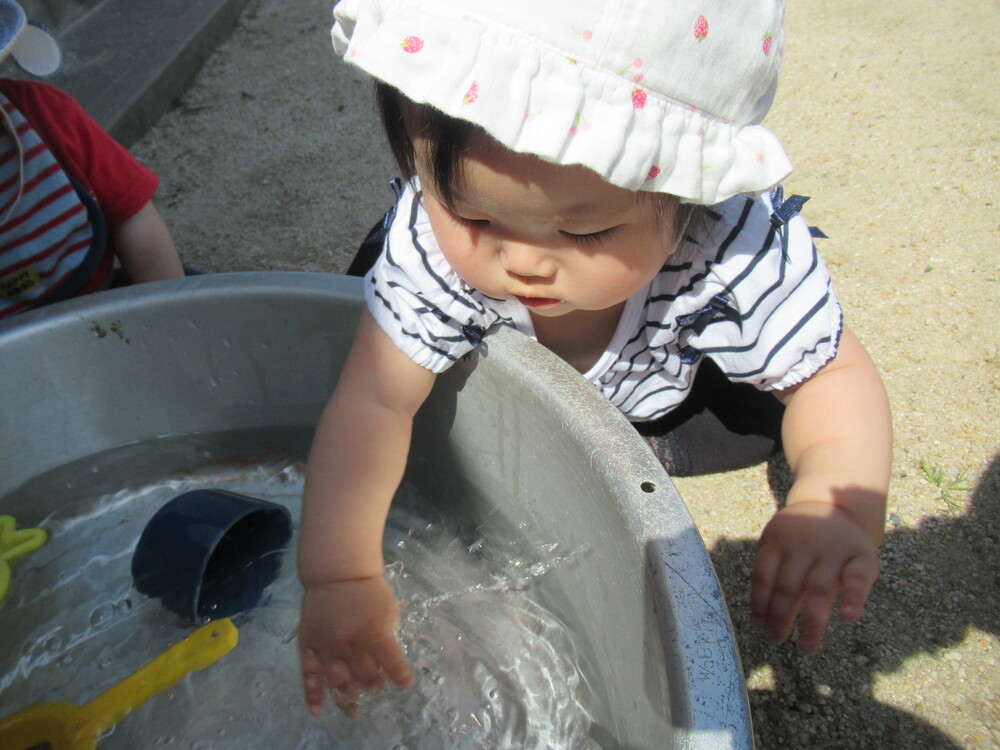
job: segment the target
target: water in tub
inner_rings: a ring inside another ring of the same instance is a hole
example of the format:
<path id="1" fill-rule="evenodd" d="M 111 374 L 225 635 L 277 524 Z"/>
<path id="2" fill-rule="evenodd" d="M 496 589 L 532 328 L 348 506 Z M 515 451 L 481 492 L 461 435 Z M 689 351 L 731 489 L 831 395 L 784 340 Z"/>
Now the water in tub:
<path id="1" fill-rule="evenodd" d="M 284 551 L 281 573 L 240 626 L 239 645 L 219 661 L 147 702 L 100 740 L 100 748 L 241 748 L 370 748 L 435 750 L 449 748 L 589 748 L 590 720 L 579 698 L 586 689 L 571 635 L 558 618 L 538 602 L 546 572 L 556 565 L 572 565 L 576 551 L 548 548 L 529 561 L 500 542 L 432 515 L 405 486 L 410 501 L 395 504 L 384 537 L 388 572 L 401 602 L 402 640 L 417 681 L 415 688 L 366 696 L 363 717 L 352 721 L 332 708 L 321 718 L 308 718 L 302 698 L 295 640 L 300 592 L 291 549 Z M 217 487 L 287 504 L 297 524 L 303 474 L 302 464 L 208 468 L 97 497 L 83 497 L 59 508 L 42 523 L 51 536 L 43 549 L 16 564 L 10 592 L 0 614 L 0 716 L 43 701 L 63 700 L 82 705 L 191 632 L 193 626 L 133 589 L 129 570 L 132 551 L 146 521 L 165 501 L 192 488 Z M 87 482 L 62 478 L 51 489 L 73 497 Z M 99 460 L 89 470 L 102 472 Z"/>

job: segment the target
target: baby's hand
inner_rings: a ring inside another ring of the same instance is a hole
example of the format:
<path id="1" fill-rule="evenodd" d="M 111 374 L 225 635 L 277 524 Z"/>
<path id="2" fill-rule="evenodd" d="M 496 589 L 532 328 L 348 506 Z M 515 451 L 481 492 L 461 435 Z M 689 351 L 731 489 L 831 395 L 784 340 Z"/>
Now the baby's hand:
<path id="1" fill-rule="evenodd" d="M 818 650 L 822 642 L 834 600 L 840 594 L 839 616 L 845 621 L 853 621 L 860 615 L 872 587 L 879 574 L 879 564 L 875 544 L 861 526 L 845 511 L 829 503 L 805 501 L 788 506 L 775 515 L 762 532 L 756 562 L 752 573 L 751 610 L 753 621 L 764 628 L 771 639 L 780 643 L 789 637 L 795 618 L 799 615 L 798 646 L 807 653 Z"/>
<path id="2" fill-rule="evenodd" d="M 400 687 L 409 687 L 414 681 L 396 637 L 398 626 L 397 607 L 392 589 L 382 577 L 330 583 L 307 588 L 304 593 L 298 639 L 306 700 L 311 715 L 319 715 L 324 701 L 324 684 L 328 687 L 336 703 L 348 716 L 357 717 L 360 713 L 358 698 L 360 690 L 377 690 L 386 686 L 387 678 Z"/>

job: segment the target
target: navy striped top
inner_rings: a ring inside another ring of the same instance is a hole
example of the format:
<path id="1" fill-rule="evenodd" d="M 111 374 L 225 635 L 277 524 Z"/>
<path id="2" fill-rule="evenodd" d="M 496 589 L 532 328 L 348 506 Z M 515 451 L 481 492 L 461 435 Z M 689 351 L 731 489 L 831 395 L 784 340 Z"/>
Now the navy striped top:
<path id="1" fill-rule="evenodd" d="M 782 390 L 807 380 L 835 355 L 842 326 L 842 314 L 826 268 L 817 253 L 807 223 L 797 214 L 784 227 L 788 247 L 783 250 L 770 199 L 765 195 L 754 199 L 739 195 L 707 210 L 703 219 L 693 223 L 666 264 L 645 288 L 628 300 L 608 349 L 584 375 L 633 422 L 659 419 L 684 400 L 702 357 L 711 357 L 730 380 L 750 383 L 763 390 Z M 380 257 L 367 276 L 365 285 L 368 308 L 381 327 L 415 363 L 439 373 L 477 346 L 483 334 L 496 324 L 512 326 L 534 338 L 529 310 L 515 300 L 495 300 L 468 286 L 447 263 L 436 242 L 418 190 L 408 186 L 401 196 Z"/>

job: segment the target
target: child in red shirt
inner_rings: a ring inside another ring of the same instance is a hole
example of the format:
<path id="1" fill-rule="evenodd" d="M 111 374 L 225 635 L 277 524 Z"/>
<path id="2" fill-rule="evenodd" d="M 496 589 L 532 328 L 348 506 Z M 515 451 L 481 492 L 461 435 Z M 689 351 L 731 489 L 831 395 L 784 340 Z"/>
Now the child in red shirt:
<path id="1" fill-rule="evenodd" d="M 43 83 L 0 78 L 0 317 L 105 288 L 110 284 L 116 256 L 130 282 L 136 283 L 184 276 L 184 271 L 167 227 L 151 201 L 159 179 L 109 136 L 70 95 Z M 52 73 L 59 68 L 50 58 L 59 51 L 53 39 L 38 27 L 27 25 L 22 8 L 13 0 L 0 0 L 0 61 L 10 55 L 19 63 L 25 46 L 42 40 L 46 54 L 31 54 L 32 67 L 23 65 L 30 73 L 40 72 L 39 61 Z"/>

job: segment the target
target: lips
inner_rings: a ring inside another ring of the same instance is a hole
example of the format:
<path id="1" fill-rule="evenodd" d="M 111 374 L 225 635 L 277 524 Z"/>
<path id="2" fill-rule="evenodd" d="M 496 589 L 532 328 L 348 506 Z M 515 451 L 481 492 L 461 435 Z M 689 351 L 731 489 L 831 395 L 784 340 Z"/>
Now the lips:
<path id="1" fill-rule="evenodd" d="M 517 300 L 527 307 L 537 309 L 545 309 L 553 307 L 560 304 L 561 300 L 552 298 L 540 297 L 528 297 L 516 295 Z"/>

